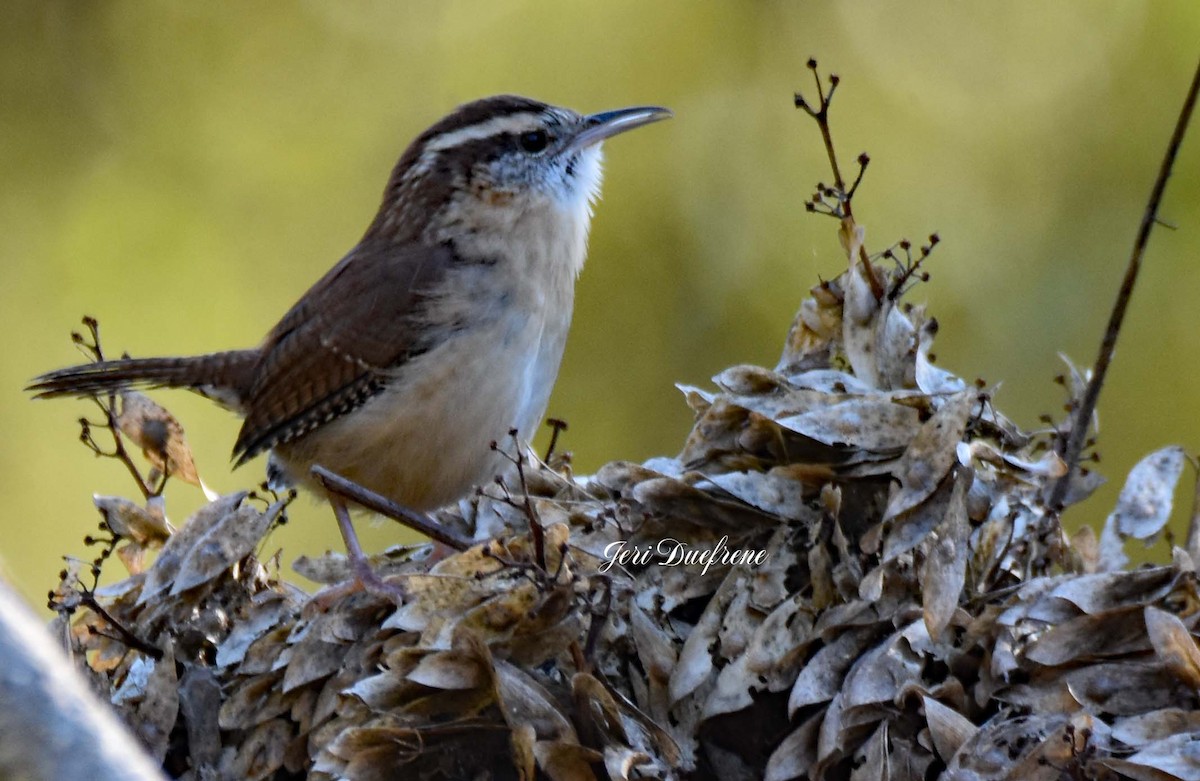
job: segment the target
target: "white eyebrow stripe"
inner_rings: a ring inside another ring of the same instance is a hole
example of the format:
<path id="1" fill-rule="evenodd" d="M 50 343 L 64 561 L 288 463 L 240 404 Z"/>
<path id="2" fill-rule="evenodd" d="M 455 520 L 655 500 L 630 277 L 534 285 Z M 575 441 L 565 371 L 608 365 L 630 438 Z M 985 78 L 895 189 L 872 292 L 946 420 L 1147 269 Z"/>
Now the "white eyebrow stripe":
<path id="1" fill-rule="evenodd" d="M 437 152 L 454 147 L 469 141 L 484 139 L 503 133 L 517 133 L 533 129 L 538 126 L 538 115 L 532 112 L 523 112 L 494 118 L 435 137 L 426 142 L 424 152 Z"/>

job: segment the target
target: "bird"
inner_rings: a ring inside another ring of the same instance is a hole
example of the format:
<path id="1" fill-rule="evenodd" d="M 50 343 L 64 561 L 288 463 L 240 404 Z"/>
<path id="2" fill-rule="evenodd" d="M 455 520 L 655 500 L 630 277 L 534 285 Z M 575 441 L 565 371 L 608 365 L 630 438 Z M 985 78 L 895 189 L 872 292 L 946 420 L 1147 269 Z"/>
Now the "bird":
<path id="1" fill-rule="evenodd" d="M 573 313 L 575 284 L 585 262 L 592 210 L 601 186 L 602 142 L 614 135 L 673 116 L 669 108 L 638 106 L 587 115 L 517 95 L 498 95 L 463 104 L 421 133 L 404 151 L 388 179 L 378 211 L 358 243 L 300 297 L 257 347 L 190 356 L 105 360 L 41 374 L 26 388 L 40 398 L 97 396 L 138 388 L 182 388 L 200 393 L 243 417 L 232 452 L 236 467 L 267 451 L 274 482 L 321 491 L 310 471 L 318 465 L 407 508 L 423 513 L 456 501 L 503 472 L 505 460 L 492 444 L 514 429 L 527 435 L 541 422 L 560 366 Z"/>

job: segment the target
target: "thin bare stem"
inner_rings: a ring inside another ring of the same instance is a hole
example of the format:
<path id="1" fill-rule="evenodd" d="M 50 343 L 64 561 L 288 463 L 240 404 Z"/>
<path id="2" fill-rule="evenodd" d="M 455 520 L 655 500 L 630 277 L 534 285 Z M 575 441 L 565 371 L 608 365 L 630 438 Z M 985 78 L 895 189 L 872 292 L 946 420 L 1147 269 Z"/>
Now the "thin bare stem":
<path id="1" fill-rule="evenodd" d="M 1106 375 L 1114 354 L 1116 343 L 1141 265 L 1152 227 L 1158 222 L 1157 214 L 1165 188 L 1190 121 L 1200 90 L 1200 62 L 1197 67 L 1162 162 L 1137 234 L 1129 262 L 1108 323 L 1091 377 L 1074 417 L 1068 437 L 1060 453 L 1067 465 L 1067 471 L 1054 486 L 1048 504 L 1052 512 L 1060 512 L 1073 474 L 1077 466 Z"/>
<path id="2" fill-rule="evenodd" d="M 125 465 L 146 500 L 162 494 L 168 477 L 165 473 L 155 486 L 145 479 L 125 447 L 115 413 L 117 394 L 113 392 L 102 397 L 98 395 L 90 396 L 104 415 L 104 423 L 92 424 L 85 418 L 80 419 L 81 431 L 80 440 L 98 456 L 116 459 Z M 72 342 L 90 361 L 101 362 L 105 359 L 100 337 L 98 319 L 86 316 L 81 320 L 88 333 L 87 337 L 77 331 L 71 333 Z M 95 440 L 91 430 L 94 425 L 109 430 L 114 440 L 114 447 L 111 452 L 104 450 Z"/>
<path id="3" fill-rule="evenodd" d="M 556 449 L 559 441 L 560 435 L 568 430 L 568 425 L 566 421 L 561 419 L 552 417 L 547 419 L 546 423 L 552 430 L 551 439 L 548 446 L 543 462 L 549 464 L 556 453 Z"/>
<path id="4" fill-rule="evenodd" d="M 534 546 L 535 562 L 540 569 L 545 571 L 547 567 L 545 551 L 545 532 L 529 495 L 528 485 L 524 470 L 525 457 L 514 430 L 512 434 L 514 445 L 517 449 L 514 461 L 523 498 L 523 510 L 528 522 L 532 541 Z"/>
<path id="5" fill-rule="evenodd" d="M 817 88 L 818 102 L 815 108 L 798 93 L 794 94 L 794 105 L 809 114 L 817 122 L 834 178 L 833 188 L 818 187 L 819 197 L 807 205 L 809 210 L 825 213 L 826 209 L 821 208 L 825 194 L 835 199 L 835 207 L 827 212 L 841 221 L 841 228 L 847 247 L 851 246 L 855 228 L 852 207 L 853 194 L 862 180 L 869 158 L 865 153 L 858 157 L 860 169 L 851 188 L 847 189 L 839 164 L 833 141 L 829 119 L 829 108 L 840 79 L 836 74 L 830 75 L 828 93 L 822 87 L 816 60 L 811 58 L 806 65 L 813 73 Z M 885 294 L 884 286 L 872 264 L 865 246 L 860 244 L 857 261 L 861 264 L 865 278 L 876 301 L 882 300 Z M 851 265 L 856 262 L 856 258 L 850 258 Z"/>
<path id="6" fill-rule="evenodd" d="M 126 467 L 144 498 L 148 499 L 160 495 L 165 487 L 166 479 L 166 474 L 158 486 L 152 488 L 143 477 L 124 445 L 124 441 L 117 422 L 115 412 L 115 395 L 110 394 L 106 402 L 97 397 L 91 397 L 105 415 L 104 428 L 108 429 L 112 435 L 114 442 L 114 449 L 112 453 L 103 453 L 97 446 L 93 448 L 98 454 L 117 459 Z"/>
<path id="7" fill-rule="evenodd" d="M 118 634 L 109 638 L 122 643 L 128 647 L 145 654 L 156 661 L 161 660 L 163 656 L 163 651 L 154 645 L 140 639 L 113 617 L 99 602 L 92 591 L 79 582 L 80 604 L 91 610 Z"/>

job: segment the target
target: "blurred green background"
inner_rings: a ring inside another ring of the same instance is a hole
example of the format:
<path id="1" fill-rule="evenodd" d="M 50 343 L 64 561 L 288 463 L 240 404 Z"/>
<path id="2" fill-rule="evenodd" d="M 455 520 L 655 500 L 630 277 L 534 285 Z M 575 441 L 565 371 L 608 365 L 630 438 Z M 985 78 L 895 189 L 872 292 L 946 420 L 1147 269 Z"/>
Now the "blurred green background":
<path id="1" fill-rule="evenodd" d="M 843 268 L 833 221 L 804 214 L 801 202 L 828 171 L 815 126 L 792 107 L 792 90 L 811 91 L 808 56 L 843 76 L 833 126 L 845 160 L 866 149 L 874 160 L 855 207 L 872 249 L 939 230 L 943 241 L 929 267 L 934 281 L 916 291 L 943 323 L 937 350 L 942 366 L 1001 385 L 997 404 L 1025 426 L 1061 404 L 1059 351 L 1090 365 L 1155 173 L 1198 54 L 1200 7 L 1196 2 L 816 3 L 746 2 L 271 2 L 213 3 L 29 1 L 7 3 L 0 33 L 0 312 L 5 358 L 0 364 L 0 556 L 24 593 L 40 603 L 65 554 L 87 554 L 80 540 L 97 523 L 91 493 L 134 494 L 120 465 L 91 457 L 76 441 L 81 402 L 31 403 L 21 389 L 30 376 L 79 360 L 67 337 L 85 312 L 100 317 L 108 351 L 148 355 L 253 345 L 304 289 L 352 246 L 372 216 L 393 160 L 413 136 L 459 102 L 498 92 L 519 92 L 588 112 L 642 102 L 671 106 L 677 118 L 612 142 L 571 341 L 549 412 L 571 423 L 565 442 L 583 473 L 609 461 L 678 452 L 691 418 L 673 382 L 700 383 L 735 362 L 773 365 L 794 310 L 812 283 Z M 1101 409 L 1106 493 L 1070 514 L 1072 522 L 1102 523 L 1128 468 L 1144 453 L 1168 443 L 1200 445 L 1197 309 L 1200 302 L 1200 127 L 1192 127 L 1161 213 L 1179 229 L 1156 231 Z M 177 392 L 157 395 L 184 421 L 205 481 L 225 492 L 260 481 L 262 460 L 234 473 L 227 459 L 238 421 L 201 399 Z M 288 528 L 272 537 L 285 559 L 339 545 L 331 513 L 302 499 Z M 168 490 L 168 512 L 180 521 L 202 501 L 198 491 L 179 483 Z M 393 526 L 364 529 L 365 545 L 376 550 L 401 537 Z M 1190 509 L 1189 488 L 1180 489 L 1177 521 Z"/>

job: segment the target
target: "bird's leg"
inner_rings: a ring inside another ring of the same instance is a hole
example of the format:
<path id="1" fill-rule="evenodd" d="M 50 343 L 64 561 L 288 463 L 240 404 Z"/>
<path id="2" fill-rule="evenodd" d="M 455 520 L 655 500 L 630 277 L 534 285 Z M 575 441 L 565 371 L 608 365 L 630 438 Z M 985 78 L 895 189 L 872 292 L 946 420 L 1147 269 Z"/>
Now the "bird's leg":
<path id="1" fill-rule="evenodd" d="M 350 565 L 356 583 L 369 593 L 389 599 L 401 605 L 406 595 L 403 588 L 380 577 L 372 568 L 360 545 L 352 523 L 346 501 L 348 499 L 368 509 L 393 519 L 433 539 L 435 543 L 435 552 L 450 549 L 461 551 L 471 546 L 472 542 L 438 525 L 424 514 L 415 512 L 318 465 L 311 468 L 312 477 L 326 489 L 327 496 L 333 509 L 345 544 Z M 347 592 L 345 586 L 336 586 L 322 595 L 322 599 L 327 602 Z"/>
<path id="2" fill-rule="evenodd" d="M 407 595 L 404 589 L 399 585 L 387 582 L 374 571 L 362 549 L 353 526 L 349 511 L 345 501 L 339 494 L 329 491 L 328 497 L 338 523 L 356 584 L 371 594 L 389 599 L 398 605 L 402 605 Z"/>

